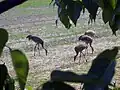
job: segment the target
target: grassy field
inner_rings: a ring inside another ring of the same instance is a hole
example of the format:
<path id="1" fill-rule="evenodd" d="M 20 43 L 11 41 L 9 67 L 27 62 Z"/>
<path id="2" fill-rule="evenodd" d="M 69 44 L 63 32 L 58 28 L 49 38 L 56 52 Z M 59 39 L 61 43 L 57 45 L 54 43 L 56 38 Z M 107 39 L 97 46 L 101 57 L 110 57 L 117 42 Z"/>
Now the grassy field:
<path id="1" fill-rule="evenodd" d="M 34 0 L 36 1 L 32 0 L 30 0 L 26 2 L 21 5 L 18 6 L 18 8 L 29 8 L 27 7 L 37 8 L 41 6 L 45 6 L 50 5 L 48 4 L 52 1 L 50 0 Z"/>
<path id="2" fill-rule="evenodd" d="M 12 48 L 16 49 L 16 48 L 21 50 L 26 53 L 26 55 L 28 58 L 30 66 L 28 79 L 27 84 L 27 86 L 32 86 L 34 90 L 39 86 L 41 86 L 45 81 L 49 80 L 51 71 L 56 70 L 54 69 L 65 70 L 70 70 L 74 72 L 79 74 L 86 73 L 89 69 L 93 59 L 102 51 L 108 48 L 112 48 L 114 46 L 119 46 L 120 44 L 120 33 L 118 30 L 117 35 L 118 33 L 117 37 L 113 36 L 111 30 L 107 24 L 105 25 L 101 19 L 101 15 L 98 15 L 97 18 L 96 22 L 91 25 L 88 26 L 87 22 L 88 20 L 88 13 L 82 14 L 78 22 L 76 27 L 72 26 L 71 29 L 65 29 L 59 20 L 59 24 L 58 28 L 55 27 L 55 23 L 54 23 L 56 15 L 56 7 L 54 10 L 52 6 L 49 7 L 48 5 L 50 1 L 51 0 L 29 0 L 29 1 L 0 15 L 0 26 L 4 28 L 8 29 L 9 35 L 9 40 L 7 44 L 8 45 Z M 84 33 L 85 31 L 90 29 L 95 30 L 97 35 L 98 35 L 98 38 L 94 38 L 93 46 L 95 50 L 96 51 L 92 54 L 90 53 L 91 51 L 89 47 L 89 53 L 86 57 L 88 61 L 87 63 L 84 62 L 84 58 L 83 57 L 80 64 L 78 64 L 78 57 L 75 63 L 73 62 L 73 58 L 75 53 L 74 51 L 74 47 L 80 43 L 77 40 L 80 34 Z M 36 51 L 36 56 L 33 56 L 33 46 L 35 45 L 32 41 L 28 41 L 25 37 L 29 34 L 36 35 L 42 38 L 45 42 L 45 47 L 47 48 L 48 52 L 48 56 L 45 56 L 45 52 L 42 48 L 39 56 L 37 52 Z M 5 48 L 1 59 L 5 61 L 11 75 L 15 76 L 8 49 L 6 48 Z M 118 60 L 116 68 L 116 72 L 115 77 L 114 77 L 117 83 L 117 86 L 120 86 L 120 61 Z M 72 85 L 79 88 L 79 84 L 74 84 Z"/>

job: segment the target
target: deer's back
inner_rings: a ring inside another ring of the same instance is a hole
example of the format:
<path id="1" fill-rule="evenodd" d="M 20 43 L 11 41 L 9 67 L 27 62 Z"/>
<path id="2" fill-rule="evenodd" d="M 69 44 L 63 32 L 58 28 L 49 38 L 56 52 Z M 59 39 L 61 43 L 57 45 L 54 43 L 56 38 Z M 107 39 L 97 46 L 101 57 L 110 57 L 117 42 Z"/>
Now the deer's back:
<path id="1" fill-rule="evenodd" d="M 79 45 L 74 48 L 76 50 L 74 51 L 81 52 L 85 49 L 87 49 L 88 46 L 85 44 L 81 44 Z"/>
<path id="2" fill-rule="evenodd" d="M 36 36 L 32 36 L 32 40 L 37 43 L 43 43 L 43 40 L 40 38 Z"/>

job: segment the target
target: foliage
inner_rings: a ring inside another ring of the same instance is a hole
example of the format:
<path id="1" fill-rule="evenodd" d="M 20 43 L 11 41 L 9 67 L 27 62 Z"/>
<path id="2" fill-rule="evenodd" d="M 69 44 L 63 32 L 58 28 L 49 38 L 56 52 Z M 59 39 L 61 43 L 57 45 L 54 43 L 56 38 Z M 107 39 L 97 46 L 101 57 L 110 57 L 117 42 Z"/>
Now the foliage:
<path id="1" fill-rule="evenodd" d="M 12 8 L 25 2 L 26 1 L 28 0 L 2 0 L 0 3 L 0 14 Z"/>
<path id="2" fill-rule="evenodd" d="M 58 90 L 57 86 L 60 88 L 58 89 L 67 88 L 65 87 L 69 85 L 66 85 L 62 82 L 68 81 L 66 82 L 73 82 L 82 83 L 84 84 L 83 87 L 84 90 L 108 90 L 108 85 L 110 85 L 110 84 L 115 72 L 116 61 L 115 59 L 118 52 L 118 48 L 116 47 L 115 46 L 112 50 L 108 49 L 107 49 L 99 54 L 93 61 L 90 69 L 89 70 L 87 74 L 83 74 L 81 75 L 76 74 L 70 71 L 62 71 L 56 70 L 51 73 L 51 82 L 48 82 L 43 85 L 42 90 L 52 90 L 50 89 Z M 68 90 L 73 90 L 75 89 L 71 89 L 74 87 L 70 87 L 70 89 L 65 89 Z M 63 84 L 62 88 L 58 86 L 60 85 Z"/>
<path id="3" fill-rule="evenodd" d="M 71 24 L 70 19 L 74 24 L 76 26 L 77 21 L 80 16 L 82 9 L 84 13 L 85 11 L 85 7 L 88 10 L 89 14 L 89 18 L 88 25 L 91 22 L 92 23 L 94 19 L 94 23 L 95 22 L 97 14 L 98 8 L 101 8 L 102 10 L 102 18 L 105 24 L 108 23 L 109 23 L 110 28 L 111 28 L 114 35 L 116 35 L 116 31 L 120 28 L 119 24 L 120 26 L 120 0 L 52 0 L 51 2 L 55 1 L 54 2 L 58 7 L 59 8 L 61 9 L 59 13 L 58 11 L 58 15 L 60 19 L 60 20 L 68 30 L 70 28 L 72 23 Z"/>
<path id="4" fill-rule="evenodd" d="M 9 48 L 10 50 L 12 60 L 14 68 L 16 72 L 18 79 L 21 90 L 24 90 L 27 79 L 27 77 L 29 69 L 29 64 L 27 59 L 24 53 L 19 50 L 12 50 L 10 47 L 6 46 L 6 42 L 8 41 L 8 32 L 4 29 L 1 28 L 0 31 L 0 36 L 2 36 L 2 38 L 0 40 L 1 44 L 0 42 L 0 54 L 2 53 L 3 49 L 5 46 Z M 15 90 L 14 82 L 14 78 L 13 80 L 8 73 L 8 72 L 7 68 L 5 64 L 0 64 L 0 72 L 3 74 L 0 74 L 0 90 L 4 90 L 2 89 L 5 88 L 5 90 Z"/>
<path id="5" fill-rule="evenodd" d="M 8 34 L 6 30 L 2 28 L 0 28 L 0 36 L 3 38 L 0 38 L 0 57 L 1 55 L 1 54 L 5 45 L 8 40 Z"/>
<path id="6" fill-rule="evenodd" d="M 21 90 L 24 90 L 27 78 L 29 68 L 29 64 L 27 59 L 25 55 L 19 50 L 11 50 L 11 52 L 10 50 L 11 54 L 13 65 L 17 75 L 19 83 Z"/>
<path id="7" fill-rule="evenodd" d="M 52 89 L 57 90 L 75 90 L 73 87 L 63 82 L 49 81 L 48 81 L 45 83 L 44 84 L 42 88 L 42 90 L 54 90 Z"/>
<path id="8" fill-rule="evenodd" d="M 0 77 L 0 90 L 4 90 L 2 89 L 5 88 L 5 90 L 15 90 L 14 81 L 14 79 L 13 79 L 9 76 L 7 68 L 5 64 L 0 64 L 0 74 L 1 72 Z"/>

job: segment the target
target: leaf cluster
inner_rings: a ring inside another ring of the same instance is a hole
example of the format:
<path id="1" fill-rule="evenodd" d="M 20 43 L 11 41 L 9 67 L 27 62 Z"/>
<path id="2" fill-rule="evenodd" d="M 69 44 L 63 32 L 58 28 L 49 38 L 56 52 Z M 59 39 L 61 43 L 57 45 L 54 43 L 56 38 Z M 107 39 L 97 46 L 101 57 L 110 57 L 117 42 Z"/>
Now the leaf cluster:
<path id="1" fill-rule="evenodd" d="M 74 88 L 64 82 L 72 82 L 79 83 L 83 83 L 83 85 L 82 89 L 87 90 L 109 90 L 109 85 L 113 85 L 111 86 L 115 87 L 115 84 L 112 84 L 112 79 L 115 73 L 116 60 L 115 59 L 118 52 L 118 47 L 114 47 L 114 48 L 110 50 L 111 49 L 107 49 L 100 53 L 93 61 L 91 67 L 88 72 L 87 74 L 83 74 L 79 75 L 75 73 L 70 71 L 66 71 L 54 70 L 51 74 L 51 80 L 43 84 L 42 90 L 54 90 L 52 89 L 57 90 L 75 90 Z"/>
<path id="2" fill-rule="evenodd" d="M 16 72 L 17 78 L 19 82 L 20 88 L 22 90 L 24 90 L 27 79 L 27 77 L 29 69 L 29 64 L 27 59 L 25 55 L 22 51 L 18 50 L 19 49 L 12 50 L 10 47 L 6 46 L 6 44 L 8 40 L 8 34 L 7 30 L 6 30 L 2 28 L 0 28 L 0 37 L 1 35 L 0 42 L 0 57 L 1 55 L 4 47 L 8 47 L 10 51 L 10 53 L 12 60 L 12 64 L 13 62 L 14 69 Z M 15 80 L 12 78 L 11 77 L 8 72 L 8 70 L 5 64 L 4 62 L 4 64 L 0 64 L 0 90 L 5 90 L 3 89 L 8 90 L 15 90 Z"/>
<path id="3" fill-rule="evenodd" d="M 95 22 L 98 10 L 98 8 L 101 8 L 102 10 L 102 18 L 105 24 L 108 23 L 109 23 L 110 28 L 111 28 L 114 35 L 116 35 L 116 31 L 120 28 L 120 0 L 52 0 L 51 2 L 55 1 L 54 2 L 54 6 L 56 3 L 57 7 L 61 10 L 58 13 L 59 18 L 60 20 L 67 29 L 69 29 L 71 27 L 72 23 L 69 21 L 72 21 L 76 27 L 77 21 L 79 18 L 81 14 L 82 9 L 84 14 L 86 8 L 89 13 L 89 19 L 88 24 L 93 22 L 93 21 Z"/>

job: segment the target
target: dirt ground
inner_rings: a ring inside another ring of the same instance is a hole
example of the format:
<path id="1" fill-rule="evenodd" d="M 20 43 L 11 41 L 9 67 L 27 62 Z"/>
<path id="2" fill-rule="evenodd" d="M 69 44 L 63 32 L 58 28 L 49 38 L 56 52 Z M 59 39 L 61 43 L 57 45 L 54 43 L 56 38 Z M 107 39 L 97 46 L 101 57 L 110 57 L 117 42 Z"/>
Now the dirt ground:
<path id="1" fill-rule="evenodd" d="M 21 12 L 23 10 L 15 9 L 10 10 L 10 11 L 5 13 L 0 16 L 0 26 L 4 28 L 8 29 L 9 35 L 9 40 L 7 44 L 8 45 L 12 48 L 15 49 L 19 49 L 26 53 L 26 55 L 29 61 L 29 66 L 30 66 L 27 84 L 28 86 L 32 86 L 34 89 L 41 85 L 46 81 L 50 79 L 50 74 L 53 70 L 57 69 L 58 70 L 70 70 L 78 74 L 87 73 L 91 65 L 93 59 L 102 51 L 108 48 L 112 48 L 114 46 L 119 46 L 120 44 L 120 36 L 118 31 L 118 37 L 112 36 L 110 28 L 109 29 L 107 25 L 105 26 L 103 22 L 99 21 L 99 18 L 96 23 L 96 24 L 92 26 L 89 26 L 85 23 L 84 25 L 83 22 L 88 19 L 84 19 L 88 16 L 87 15 L 81 18 L 78 22 L 78 26 L 73 28 L 69 30 L 64 29 L 63 25 L 59 22 L 59 26 L 60 27 L 56 28 L 55 27 L 54 21 L 55 19 L 53 15 L 37 14 L 27 14 L 29 15 L 24 14 L 20 14 L 20 10 Z M 91 54 L 91 50 L 89 47 L 89 53 L 86 57 L 88 61 L 89 62 L 85 62 L 85 60 L 82 56 L 82 58 L 79 65 L 78 60 L 80 58 L 77 58 L 76 62 L 72 61 L 75 54 L 74 49 L 74 47 L 80 43 L 77 40 L 78 36 L 83 32 L 89 29 L 94 29 L 99 37 L 98 38 L 94 38 L 93 46 L 95 50 L 93 54 Z M 41 47 L 40 56 L 37 51 L 35 57 L 33 54 L 33 48 L 35 44 L 34 42 L 30 41 L 29 41 L 25 38 L 28 34 L 32 34 L 37 35 L 43 38 L 45 42 L 45 47 L 46 47 L 48 51 L 48 55 L 46 57 L 45 52 Z M 5 62 L 8 68 L 11 75 L 15 76 L 15 75 L 12 64 L 8 49 L 4 47 L 4 51 L 1 59 Z M 120 61 L 117 62 L 116 70 L 115 79 L 117 83 L 117 86 L 120 86 Z M 46 8 L 38 8 L 34 10 L 46 10 Z M 74 86 L 78 88 L 80 84 L 71 84 Z M 71 31 L 75 29 L 75 33 Z M 29 8 L 25 10 L 29 10 L 31 8 Z"/>

